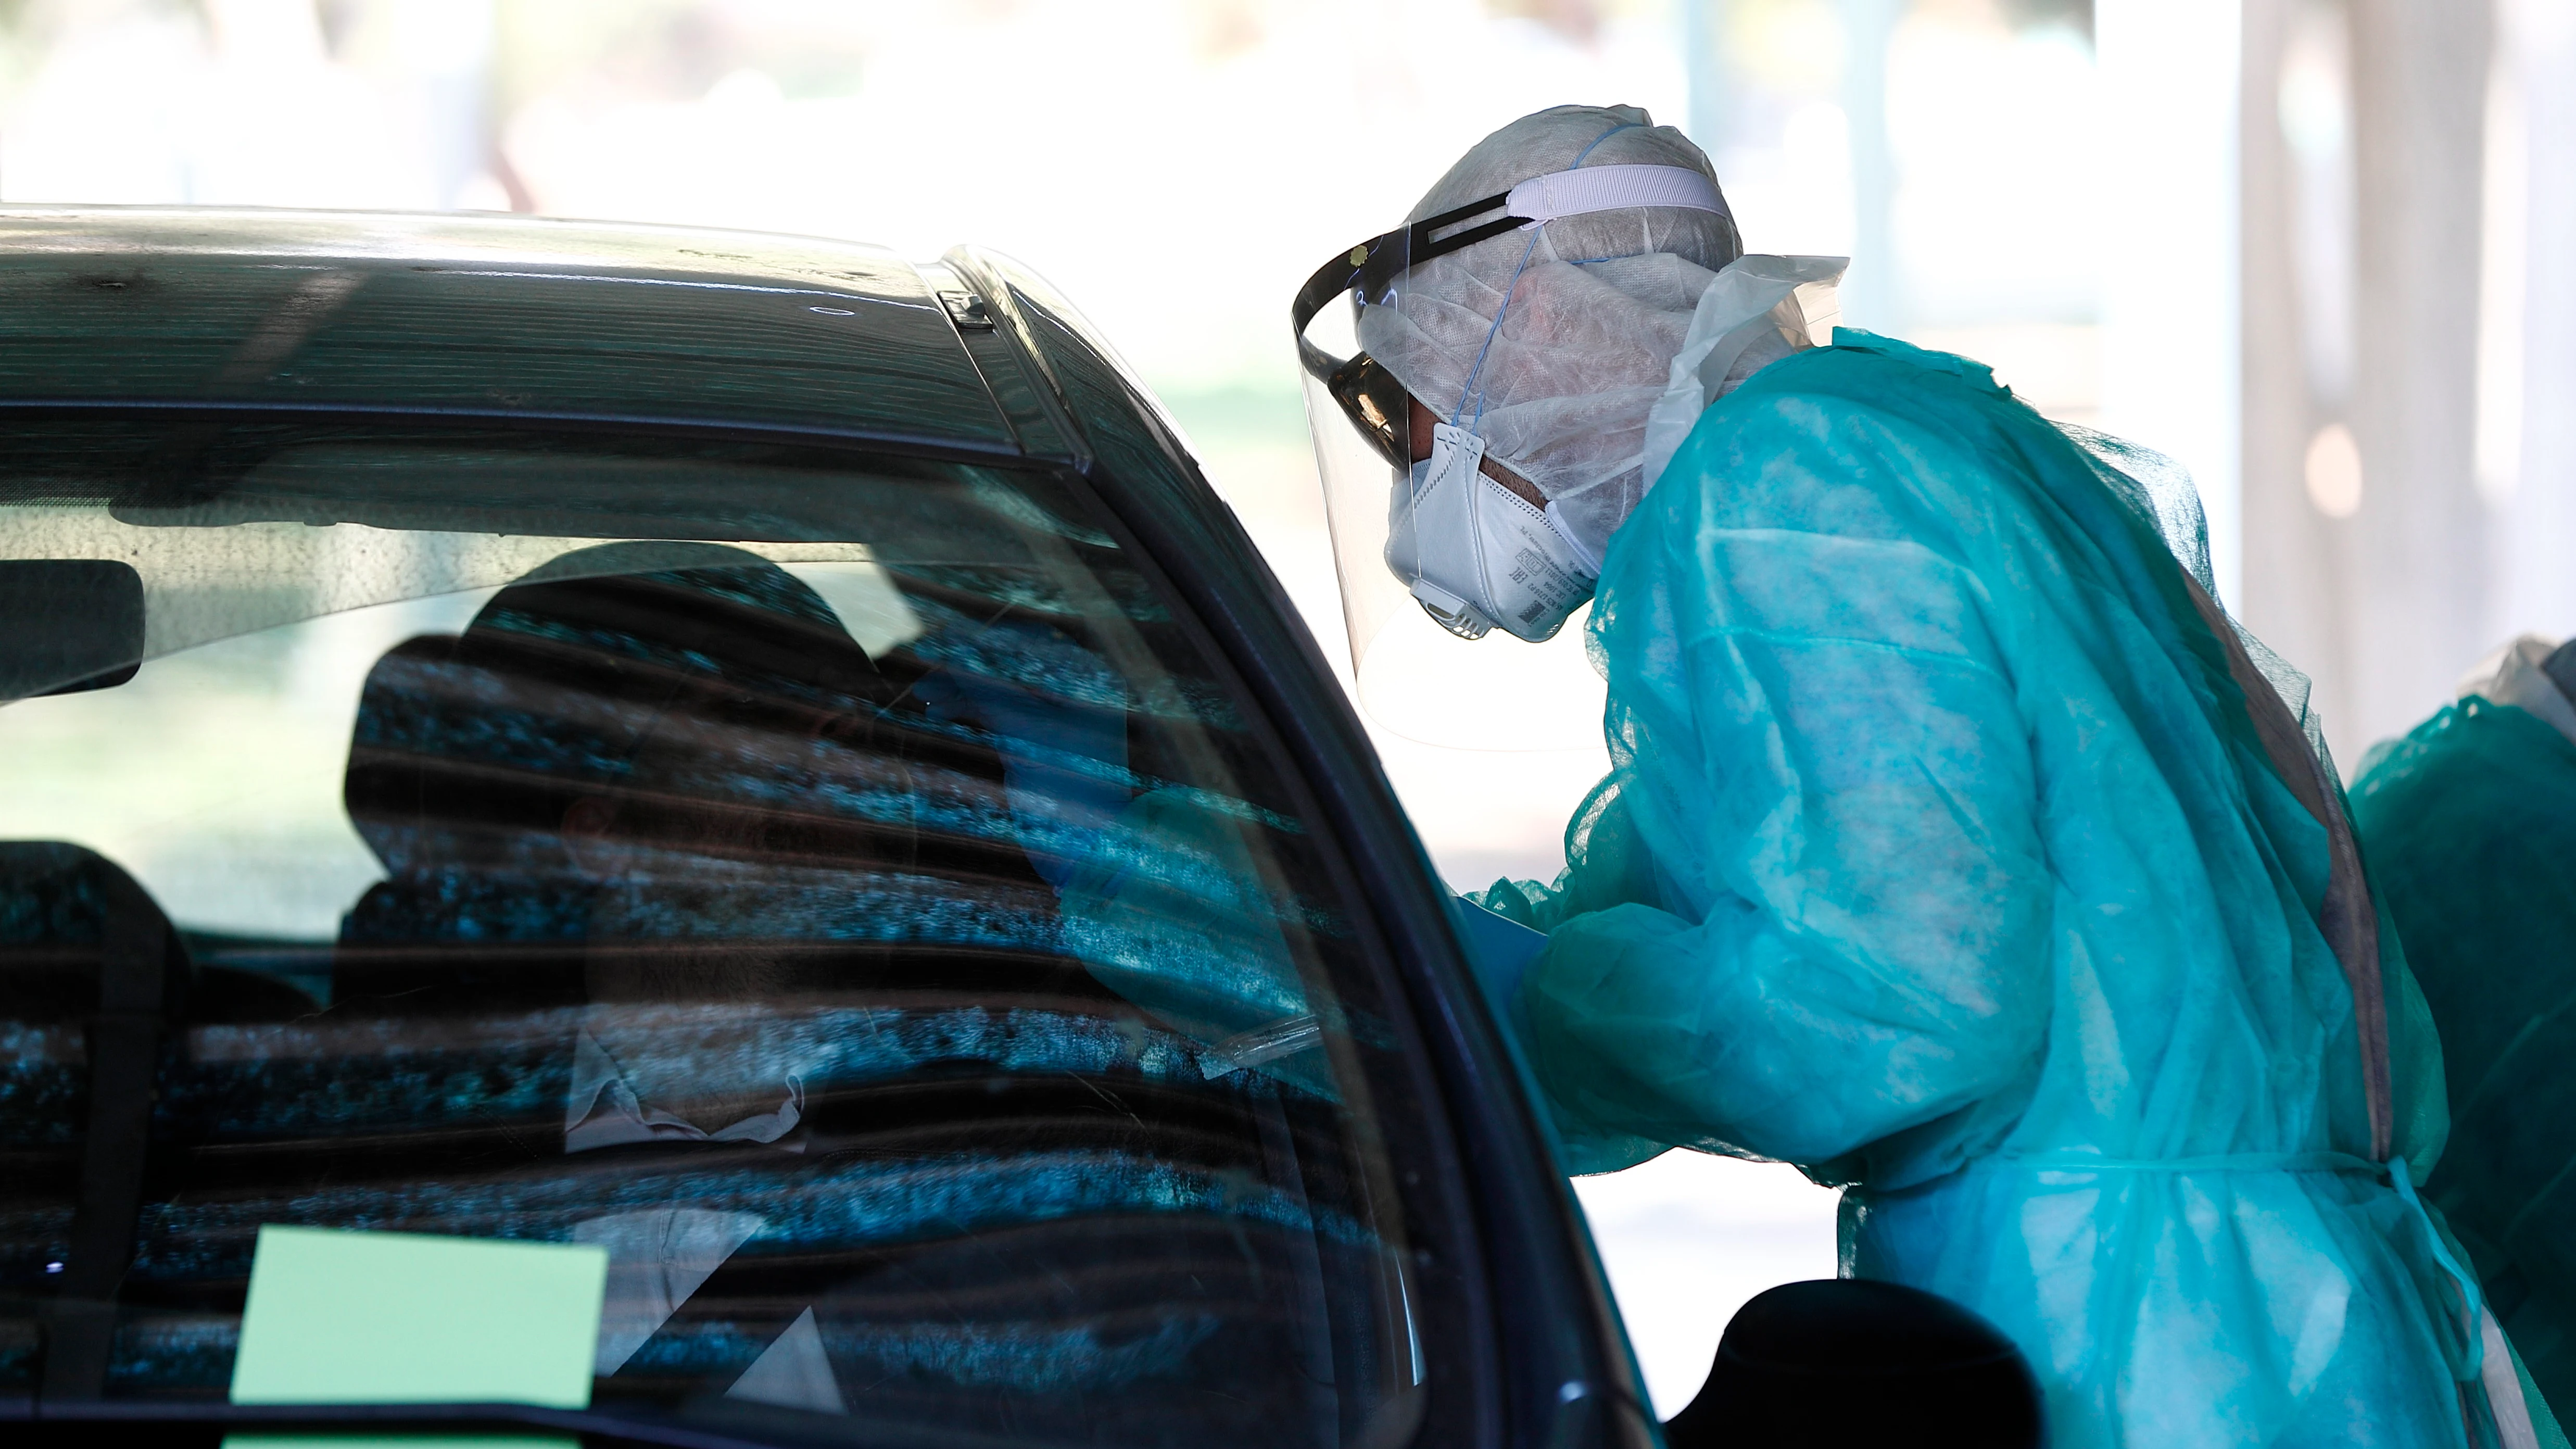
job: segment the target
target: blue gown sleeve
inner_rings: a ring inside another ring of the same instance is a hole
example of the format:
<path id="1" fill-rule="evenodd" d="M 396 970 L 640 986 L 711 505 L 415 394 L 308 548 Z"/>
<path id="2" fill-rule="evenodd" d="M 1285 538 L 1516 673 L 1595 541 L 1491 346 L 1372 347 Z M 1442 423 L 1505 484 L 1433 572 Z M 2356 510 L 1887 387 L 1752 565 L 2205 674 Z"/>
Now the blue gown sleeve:
<path id="1" fill-rule="evenodd" d="M 1792 1161 L 1824 1177 L 1896 1186 L 1945 1171 L 2006 1123 L 2036 1070 L 2048 1023 L 2052 884 L 2037 830 L 2043 795 L 1999 632 L 2019 627 L 1989 594 L 1969 558 L 1978 463 L 1972 450 L 1841 401 L 1773 394 L 1733 407 L 1724 427 L 1702 426 L 1614 545 L 1593 630 L 1608 667 L 1613 774 L 1579 817 L 1570 870 L 1548 904 L 1616 901 L 1553 921 L 1548 949 L 1525 977 L 1515 1015 L 1535 1068 L 1568 1135 L 1636 1138 Z"/>
<path id="2" fill-rule="evenodd" d="M 1650 871 L 1638 850 L 1614 776 L 1605 779 L 1590 792 L 1569 821 L 1563 849 L 1570 864 L 1551 885 L 1532 880 L 1497 879 L 1486 891 L 1467 893 L 1467 900 L 1538 932 L 1550 932 L 1572 916 L 1645 897 Z"/>

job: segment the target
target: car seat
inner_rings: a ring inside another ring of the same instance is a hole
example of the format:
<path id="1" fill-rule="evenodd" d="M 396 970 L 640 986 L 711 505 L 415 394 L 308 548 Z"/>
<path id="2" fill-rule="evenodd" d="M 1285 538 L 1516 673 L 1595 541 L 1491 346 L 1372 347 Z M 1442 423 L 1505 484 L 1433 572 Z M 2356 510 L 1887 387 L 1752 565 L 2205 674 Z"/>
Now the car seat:
<path id="1" fill-rule="evenodd" d="M 1257 1181 L 1269 1156 L 1333 1161 L 1333 1104 L 1316 1096 L 1282 1117 L 1277 1086 L 1253 1073 L 1213 1076 L 1063 950 L 1055 885 L 1021 841 L 996 727 L 955 690 L 922 685 L 994 624 L 989 602 L 928 647 L 872 661 L 804 583 L 738 549 L 636 546 L 624 571 L 614 545 L 577 554 L 500 592 L 460 637 L 413 639 L 386 653 L 365 684 L 345 792 L 353 821 L 388 873 L 347 916 L 334 964 L 334 1015 L 384 1021 L 384 1041 L 412 1040 L 419 1020 L 565 1035 L 620 958 L 738 949 L 772 962 L 786 1028 L 835 1044 L 806 1076 L 796 1149 L 662 1140 L 565 1153 L 557 1128 L 520 1115 L 526 1153 L 441 1180 L 439 1199 L 495 1232 L 553 1237 L 620 1205 L 761 1217 L 796 1227 L 744 1243 L 601 1390 L 608 1396 L 685 1397 L 738 1372 L 809 1309 L 838 1336 L 930 1344 L 916 1302 L 939 1283 L 999 1305 L 1113 1258 L 1128 1276 L 1114 1317 L 1150 1338 L 1212 1317 L 1184 1304 L 1260 1301 L 1235 1280 L 1314 1260 L 1313 1235 L 1227 1214 L 1174 1217 L 1170 1172 Z M 479 1090 L 515 1103 L 563 1090 L 569 1051 L 521 1057 L 486 1073 Z M 470 1102 L 424 1092 L 420 1129 L 462 1127 Z M 584 802 L 603 802 L 604 828 L 568 832 L 566 819 Z M 1069 1344 L 1101 1327 L 1068 1302 L 1060 1326 Z M 1246 1319 L 1228 1346 L 1274 1345 L 1277 1333 Z M 1197 1344 L 1136 1340 L 1139 1366 Z M 1077 1185 L 1094 1199 L 1080 1214 L 1045 1205 Z M 851 1217 L 845 1204 L 883 1195 L 887 1212 Z M 917 1178 L 922 1223 L 898 1224 Z M 1032 1389 L 1017 1411 L 1069 1402 Z M 441 1066 L 438 1079 L 478 1089 L 466 1070 Z M 925 1408 L 955 1386 L 910 1389 Z M 393 1075 L 353 1061 L 342 1077 Z M 463 1229 L 410 1218 L 411 1231 Z"/>
<path id="2" fill-rule="evenodd" d="M 193 1019 L 287 1019 L 313 1008 L 309 997 L 282 983 L 230 968 L 193 968 L 169 919 L 130 874 L 90 849 L 59 841 L 0 841 L 0 1026 L 15 1046 L 0 1065 L 0 1217 L 31 1237 L 0 1246 L 0 1292 L 43 1299 L 41 1371 L 36 1354 L 0 1354 L 0 1386 L 16 1373 L 54 1401 L 97 1398 L 105 1381 L 118 1294 L 128 1272 L 153 1142 L 154 1105 L 176 1034 Z"/>
<path id="3" fill-rule="evenodd" d="M 460 637 L 419 637 L 394 648 L 372 670 L 362 692 L 344 795 L 353 823 L 389 873 L 346 917 L 335 971 L 334 1001 L 406 998 L 405 1011 L 577 1005 L 595 881 L 579 869 L 561 834 L 567 811 L 583 798 L 623 799 L 637 792 L 636 750 L 657 725 L 722 683 L 809 711 L 850 713 L 882 691 L 867 660 L 808 589 L 756 555 L 710 546 L 691 551 L 710 566 L 616 574 L 620 551 L 665 562 L 674 546 L 606 546 L 562 559 L 496 595 Z"/>

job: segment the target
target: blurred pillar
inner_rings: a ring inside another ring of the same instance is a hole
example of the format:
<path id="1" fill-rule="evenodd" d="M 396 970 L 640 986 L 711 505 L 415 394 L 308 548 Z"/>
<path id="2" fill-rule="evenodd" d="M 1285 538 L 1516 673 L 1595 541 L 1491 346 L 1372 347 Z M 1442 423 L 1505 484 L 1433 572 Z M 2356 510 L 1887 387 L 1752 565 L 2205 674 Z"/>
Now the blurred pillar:
<path id="1" fill-rule="evenodd" d="M 1853 215 L 1852 265 L 1838 299 L 1846 324 L 1896 334 L 1904 327 L 1902 277 L 1894 238 L 1893 207 L 1897 177 L 1886 115 L 1889 46 L 1912 0 L 1814 0 L 1830 6 L 1841 31 L 1841 74 L 1834 98 L 1845 117 Z M 1759 120 L 1761 101 L 1747 98 L 1761 78 L 1747 75 L 1738 49 L 1748 9 L 1759 18 L 1758 0 L 1677 0 L 1690 94 L 1688 134 L 1716 159 L 1723 180 L 1735 146 L 1777 146 L 1778 138 Z"/>
<path id="2" fill-rule="evenodd" d="M 2244 0 L 2240 140 L 2242 404 L 2240 430 L 2241 513 L 2244 539 L 2237 615 L 2270 647 L 2313 679 L 2312 707 L 2324 717 L 2339 764 L 2358 762 L 2345 727 L 2351 720 L 2348 573 L 2349 523 L 2324 517 L 2307 498 L 2304 455 L 2318 428 L 2340 417 L 2344 398 L 2319 396 L 2341 388 L 2340 378 L 2323 386 L 2311 373 L 2315 300 L 2328 279 L 2300 273 L 2316 261 L 2300 248 L 2301 227 L 2349 229 L 2348 208 L 2338 208 L 2312 184 L 2304 188 L 2283 121 L 2284 74 L 2303 0 Z M 2331 157 L 2307 159 L 2310 166 L 2349 161 L 2343 145 Z M 2305 17 L 2311 25 L 2340 23 L 2327 11 Z M 2302 216 L 2302 207 L 2328 209 L 2325 216 Z"/>
<path id="3" fill-rule="evenodd" d="M 2563 0 L 2509 0 L 2500 22 L 2502 65 L 2512 68 L 2522 99 L 2524 224 L 2518 467 L 2499 521 L 2502 582 L 2491 643 L 2523 630 L 2562 636 L 2576 633 L 2576 7 Z"/>
<path id="4" fill-rule="evenodd" d="M 1841 104 L 1846 115 L 1853 200 L 1853 263 L 1840 296 L 1841 314 L 1849 325 L 1889 334 L 1900 334 L 1905 326 L 1903 289 L 1893 235 L 1893 204 L 1897 179 L 1887 120 L 1888 51 L 1908 0 L 1840 0 L 1844 44 Z"/>
<path id="5" fill-rule="evenodd" d="M 1714 158 L 1727 142 L 1734 102 L 1734 81 L 1729 52 L 1731 0 L 1679 0 L 1688 94 L 1687 135 Z"/>
<path id="6" fill-rule="evenodd" d="M 2350 722 L 2337 731 L 2345 740 L 2373 741 L 2405 730 L 2447 698 L 2451 684 L 2484 648 L 2485 509 L 2474 484 L 2478 287 L 2485 90 L 2493 51 L 2490 0 L 2350 0 L 2357 202 L 2355 372 L 2351 425 L 2362 459 L 2363 490 L 2353 523 Z"/>
<path id="7" fill-rule="evenodd" d="M 2103 298 L 2104 417 L 2107 430 L 2176 457 L 2195 477 L 2208 518 L 2213 568 L 2221 597 L 2233 607 L 2239 595 L 2242 532 L 2238 507 L 2239 331 L 2238 137 L 2240 10 L 2238 0 L 2100 0 L 2096 7 L 2097 73 L 2104 96 L 2105 150 L 2099 181 L 2121 197 L 2105 240 Z"/>

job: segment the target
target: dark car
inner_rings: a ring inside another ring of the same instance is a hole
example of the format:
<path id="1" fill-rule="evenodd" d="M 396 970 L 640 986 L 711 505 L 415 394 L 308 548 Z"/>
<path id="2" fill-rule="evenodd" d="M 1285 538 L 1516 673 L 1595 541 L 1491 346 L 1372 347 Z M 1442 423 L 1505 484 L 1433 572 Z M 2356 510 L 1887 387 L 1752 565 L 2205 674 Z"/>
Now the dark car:
<path id="1" fill-rule="evenodd" d="M 1055 292 L 1002 258 L 962 249 L 929 266 L 842 243 L 500 218 L 0 208 L 0 1414 L 14 1439 L 66 1443 L 141 1424 L 170 1444 L 283 1431 L 503 1431 L 670 1445 L 1650 1445 L 1657 1432 L 1526 1078 L 1481 998 L 1438 882 L 1312 638 L 1152 400 Z M 1768 1409 L 1719 1391 L 1782 1369 L 1779 1424 L 1973 1423 L 1976 1397 L 1904 1397 L 1959 1327 L 1883 1284 L 1771 1302 L 1772 1350 L 1734 1336 L 1676 1443 L 1761 1431 Z M 1899 1389 L 1839 1396 L 1817 1366 L 1893 1372 Z M 1971 1367 L 2026 1393 L 2010 1347 L 1978 1340 Z M 560 1383 L 495 1390 L 494 1366 Z"/>
<path id="2" fill-rule="evenodd" d="M 1653 1429 L 1577 1212 L 1459 954 L 1442 892 L 1312 639 L 1155 404 L 1045 283 L 972 249 L 920 266 L 862 246 L 645 227 L 368 215 L 12 208 L 0 219 L 0 897 L 0 1415 L 80 1436 L 101 1421 L 158 1421 L 173 1443 L 256 1427 L 543 1427 L 656 1443 L 1645 1444 Z M 599 1246 L 610 1262 L 589 1407 L 236 1404 L 236 1347 L 263 1226 Z"/>

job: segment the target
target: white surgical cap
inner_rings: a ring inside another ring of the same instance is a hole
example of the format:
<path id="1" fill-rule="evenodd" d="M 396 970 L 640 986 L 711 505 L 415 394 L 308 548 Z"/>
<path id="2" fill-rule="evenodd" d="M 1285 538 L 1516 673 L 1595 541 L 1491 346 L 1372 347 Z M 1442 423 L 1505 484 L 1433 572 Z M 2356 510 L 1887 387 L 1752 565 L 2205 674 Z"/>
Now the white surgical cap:
<path id="1" fill-rule="evenodd" d="M 1710 281 L 1743 250 L 1731 217 L 1721 212 L 1653 205 L 1559 218 L 1534 229 L 1509 231 L 1413 267 L 1396 280 L 1392 304 L 1361 307 L 1358 340 L 1423 406 L 1484 438 L 1488 455 L 1529 480 L 1596 552 L 1643 496 L 1646 422 Z M 1410 212 L 1409 222 L 1453 210 L 1535 177 L 1577 167 L 1640 164 L 1685 167 L 1716 179 L 1701 149 L 1639 108 L 1564 106 L 1515 120 L 1469 150 Z"/>
<path id="2" fill-rule="evenodd" d="M 2552 725 L 2572 740 L 2576 740 L 2576 702 L 2560 687 L 2547 666 L 2561 647 L 2560 641 L 2534 634 L 2524 634 L 2481 659 L 2457 685 L 2455 695 L 2464 698 L 2475 693 L 2495 703 L 2516 706 Z"/>

